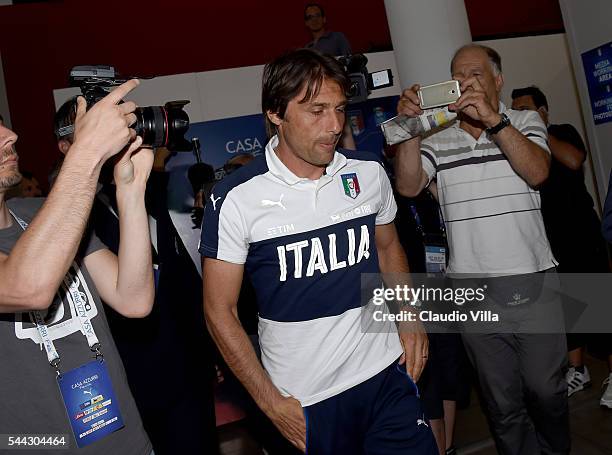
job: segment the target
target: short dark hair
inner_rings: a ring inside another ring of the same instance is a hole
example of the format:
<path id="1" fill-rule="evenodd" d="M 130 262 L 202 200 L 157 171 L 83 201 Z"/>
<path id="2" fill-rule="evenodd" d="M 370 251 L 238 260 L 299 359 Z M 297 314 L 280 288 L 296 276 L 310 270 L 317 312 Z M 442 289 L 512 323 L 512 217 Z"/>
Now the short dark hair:
<path id="1" fill-rule="evenodd" d="M 274 134 L 275 126 L 268 118 L 267 113 L 272 112 L 283 118 L 290 101 L 299 95 L 303 88 L 306 87 L 306 93 L 300 103 L 305 103 L 317 96 L 324 80 L 330 79 L 338 84 L 346 95 L 350 86 L 348 77 L 343 67 L 335 58 L 323 54 L 313 49 L 299 49 L 287 53 L 266 64 L 263 71 L 262 92 L 262 109 L 266 122 L 266 129 L 270 137 Z"/>
<path id="2" fill-rule="evenodd" d="M 76 117 L 77 97 L 75 96 L 63 103 L 57 111 L 54 117 L 54 132 L 57 140 L 65 139 L 72 143 L 74 134 L 60 135 L 60 130 L 68 126 L 73 125 Z"/>
<path id="3" fill-rule="evenodd" d="M 543 106 L 548 112 L 548 104 L 547 99 L 543 92 L 536 86 L 528 86 L 530 87 L 518 88 L 513 90 L 510 97 L 514 100 L 515 99 L 524 96 L 530 96 L 538 109 Z"/>
<path id="4" fill-rule="evenodd" d="M 450 67 L 451 73 L 455 59 L 462 51 L 469 49 L 480 49 L 486 53 L 494 72 L 496 75 L 502 73 L 502 69 L 501 58 L 498 52 L 491 48 L 487 46 L 479 44 L 474 43 L 470 43 L 459 48 L 455 53 L 451 61 Z"/>
<path id="5" fill-rule="evenodd" d="M 316 3 L 309 3 L 305 5 L 304 10 L 304 18 L 306 21 L 306 12 L 308 8 L 312 7 L 316 7 L 320 10 L 321 16 L 321 17 L 325 17 L 325 13 L 323 8 L 320 4 Z"/>

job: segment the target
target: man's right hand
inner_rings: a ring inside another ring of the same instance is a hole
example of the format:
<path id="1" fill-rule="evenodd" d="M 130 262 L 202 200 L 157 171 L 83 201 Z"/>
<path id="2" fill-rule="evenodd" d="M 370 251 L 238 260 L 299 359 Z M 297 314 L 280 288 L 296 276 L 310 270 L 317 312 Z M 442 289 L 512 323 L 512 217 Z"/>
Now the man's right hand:
<path id="1" fill-rule="evenodd" d="M 76 148 L 79 154 L 83 153 L 92 156 L 101 164 L 120 151 L 131 141 L 136 137 L 135 130 L 129 127 L 137 121 L 134 112 L 137 105 L 133 102 L 119 103 L 129 92 L 139 85 L 139 80 L 133 79 L 119 86 L 87 111 L 86 100 L 82 97 L 77 98 L 77 109 L 74 132 L 74 143 L 69 152 Z"/>
<path id="2" fill-rule="evenodd" d="M 397 110 L 398 114 L 402 114 L 407 116 L 411 118 L 416 117 L 424 113 L 420 106 L 420 101 L 417 93 L 420 88 L 419 84 L 415 84 L 407 89 L 403 91 L 399 101 Z"/>
<path id="3" fill-rule="evenodd" d="M 306 451 L 306 424 L 303 409 L 299 401 L 291 397 L 281 397 L 275 404 L 268 415 L 272 421 L 286 439 L 299 449 L 304 452 Z"/>

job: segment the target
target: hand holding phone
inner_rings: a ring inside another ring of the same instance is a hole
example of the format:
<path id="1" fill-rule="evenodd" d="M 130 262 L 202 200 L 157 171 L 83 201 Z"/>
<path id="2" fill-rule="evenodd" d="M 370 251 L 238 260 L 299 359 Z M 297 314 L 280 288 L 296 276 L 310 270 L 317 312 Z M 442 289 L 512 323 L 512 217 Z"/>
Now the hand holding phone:
<path id="1" fill-rule="evenodd" d="M 449 105 L 455 102 L 461 96 L 461 92 L 459 82 L 455 80 L 448 81 L 420 87 L 417 93 L 420 102 L 420 106 L 422 110 Z"/>

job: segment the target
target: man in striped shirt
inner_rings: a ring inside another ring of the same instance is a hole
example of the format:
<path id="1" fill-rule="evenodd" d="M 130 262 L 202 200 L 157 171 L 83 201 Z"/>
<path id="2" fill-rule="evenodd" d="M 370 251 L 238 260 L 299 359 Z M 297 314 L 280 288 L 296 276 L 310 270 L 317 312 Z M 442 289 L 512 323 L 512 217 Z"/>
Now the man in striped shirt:
<path id="1" fill-rule="evenodd" d="M 535 112 L 509 110 L 500 101 L 503 78 L 500 58 L 496 50 L 480 45 L 471 44 L 458 49 L 451 63 L 452 77 L 461 83 L 462 96 L 449 108 L 458 112 L 457 123 L 425 139 L 415 138 L 400 144 L 396 160 L 397 190 L 405 196 L 415 196 L 428 186 L 437 195 L 445 218 L 450 253 L 448 273 L 455 276 L 488 277 L 513 276 L 501 280 L 504 285 L 518 276 L 556 280 L 553 269 L 557 264 L 550 249 L 541 215 L 538 186 L 547 179 L 550 163 L 546 127 Z M 562 372 L 566 362 L 564 334 L 555 333 L 542 334 L 526 333 L 473 333 L 488 331 L 482 326 L 463 334 L 467 351 L 478 373 L 492 430 L 498 450 L 501 454 L 550 453 L 566 453 L 569 449 L 569 429 L 566 392 L 567 387 Z M 403 92 L 398 108 L 399 112 L 412 117 L 422 114 L 417 93 L 419 86 L 414 85 Z M 526 300 L 538 301 L 538 293 L 521 296 L 510 287 L 509 299 L 496 299 L 503 309 Z M 524 399 L 525 395 L 532 397 L 529 409 Z"/>

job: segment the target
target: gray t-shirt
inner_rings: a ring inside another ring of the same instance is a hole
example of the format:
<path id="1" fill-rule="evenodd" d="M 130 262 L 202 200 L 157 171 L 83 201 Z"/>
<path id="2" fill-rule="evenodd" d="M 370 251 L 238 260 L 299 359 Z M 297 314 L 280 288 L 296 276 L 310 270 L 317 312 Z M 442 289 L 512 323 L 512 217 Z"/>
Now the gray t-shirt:
<path id="1" fill-rule="evenodd" d="M 82 449 L 77 448 L 59 389 L 54 370 L 49 365 L 45 351 L 41 347 L 39 334 L 28 313 L 0 313 L 0 433 L 11 434 L 39 434 L 44 433 L 65 434 L 69 436 L 71 450 L 53 450 L 54 454 L 77 454 L 149 455 L 152 449 L 128 385 L 124 368 L 111 335 L 101 302 L 92 280 L 78 255 L 68 273 L 79 280 L 79 290 L 89 305 L 88 314 L 101 344 L 103 354 L 125 425 L 122 429 Z M 94 359 L 82 332 L 74 308 L 64 291 L 60 290 L 46 313 L 42 312 L 50 334 L 61 359 L 61 368 L 64 372 L 82 365 Z M 29 223 L 44 201 L 43 197 L 7 200 L 8 207 L 20 218 Z M 15 221 L 11 227 L 0 230 L 0 252 L 9 254 L 23 230 Z M 105 247 L 93 234 L 81 246 L 81 258 Z"/>
<path id="2" fill-rule="evenodd" d="M 343 33 L 339 32 L 330 31 L 315 41 L 312 41 L 305 46 L 307 48 L 313 48 L 325 54 L 333 56 L 343 56 L 352 54 L 351 48 L 347 38 Z"/>

